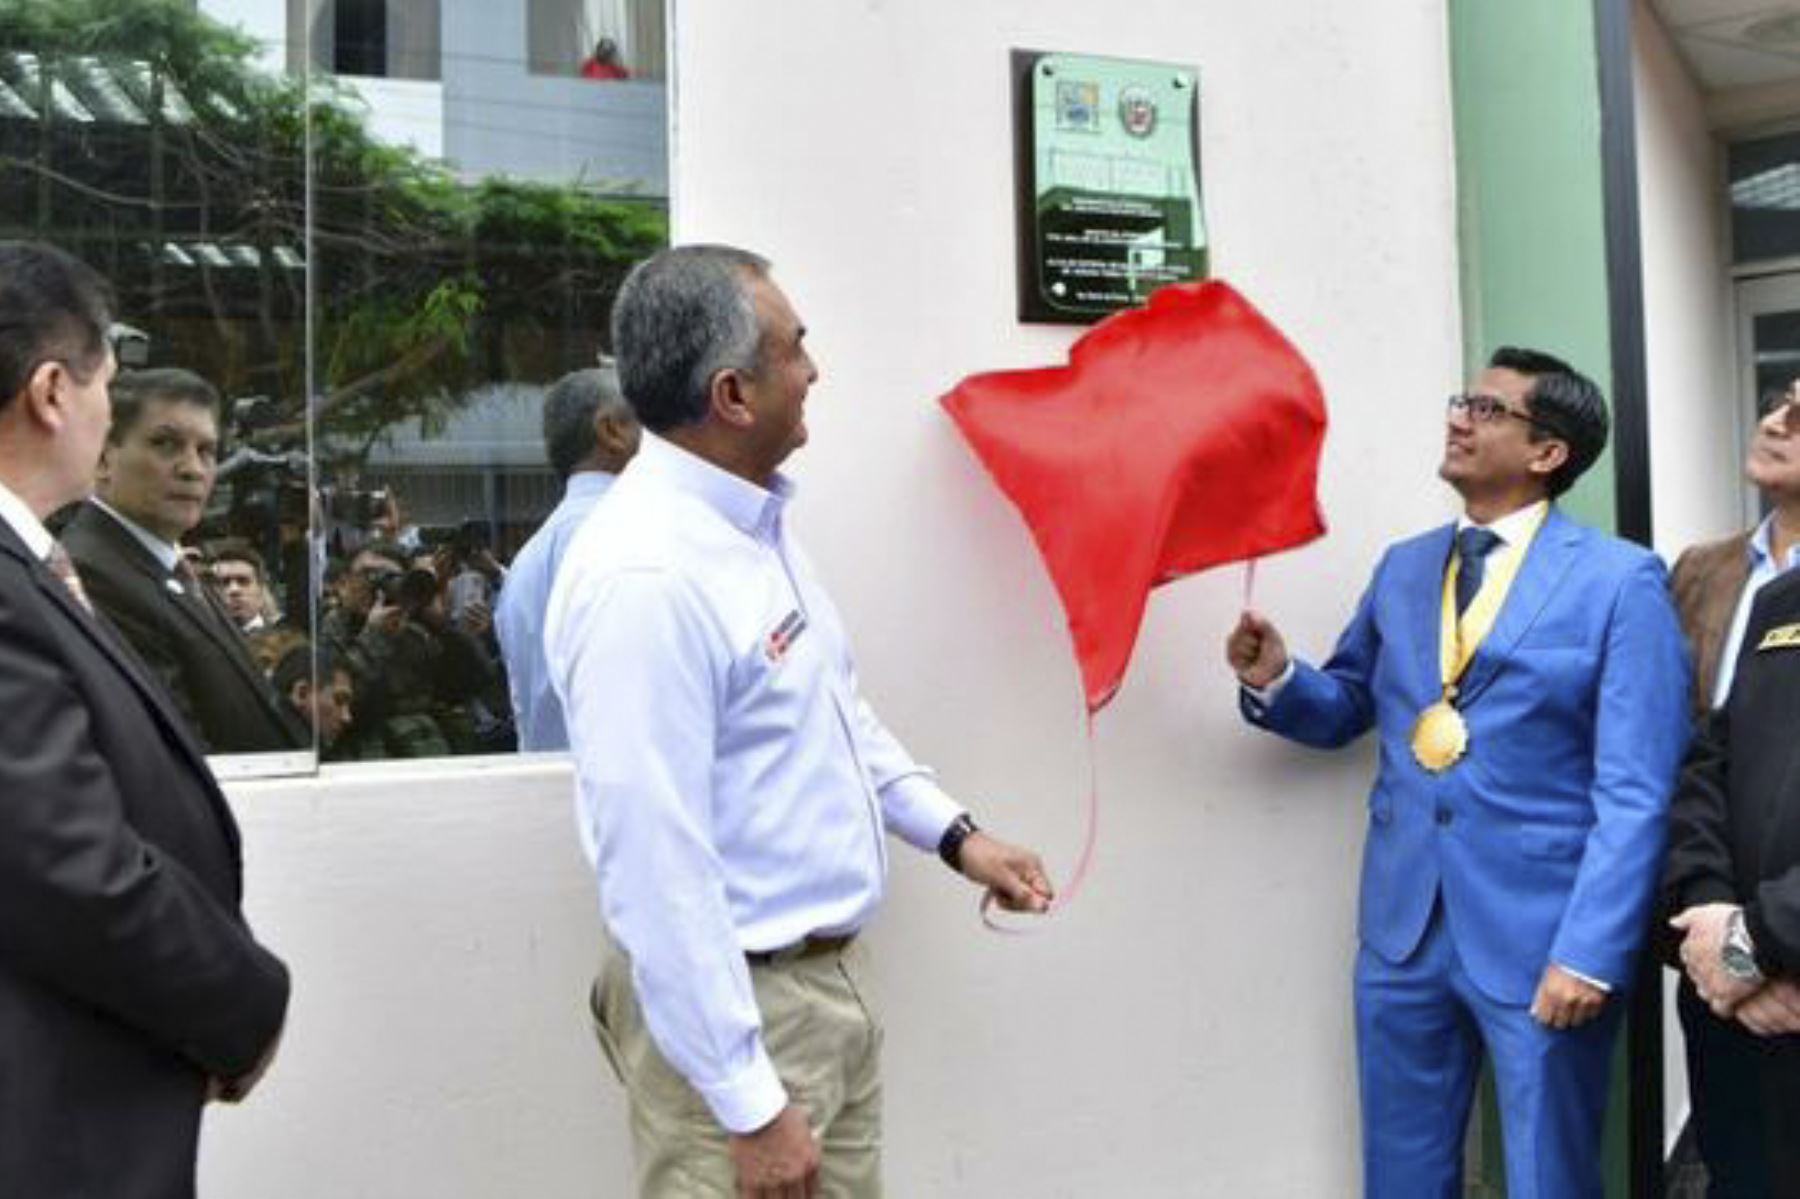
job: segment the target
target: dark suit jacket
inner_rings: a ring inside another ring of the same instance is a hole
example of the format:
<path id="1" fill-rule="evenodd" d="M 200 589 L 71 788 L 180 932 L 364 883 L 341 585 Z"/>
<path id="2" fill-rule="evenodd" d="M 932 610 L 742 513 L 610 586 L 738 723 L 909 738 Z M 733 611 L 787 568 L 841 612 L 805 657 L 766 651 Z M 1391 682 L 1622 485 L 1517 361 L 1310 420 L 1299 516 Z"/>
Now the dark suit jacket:
<path id="1" fill-rule="evenodd" d="M 1748 926 L 1766 972 L 1800 977 L 1800 572 L 1789 572 L 1764 586 L 1753 605 L 1729 701 L 1704 724 L 1687 757 L 1671 810 L 1670 849 L 1664 884 L 1663 906 L 1670 914 L 1702 902 L 1742 903 Z"/>
<path id="2" fill-rule="evenodd" d="M 170 693 L 211 752 L 228 753 L 299 749 L 311 743 L 308 735 L 280 701 L 227 616 L 209 595 L 198 601 L 170 588 L 170 573 L 122 524 L 97 506 L 84 503 L 71 518 L 59 538 L 76 564 L 88 595 L 163 680 Z"/>
<path id="3" fill-rule="evenodd" d="M 191 1195 L 205 1079 L 242 1075 L 254 1065 L 284 1020 L 289 980 L 281 962 L 256 943 L 240 915 L 240 853 L 236 825 L 195 741 L 157 683 L 108 628 L 82 610 L 4 521 L 0 521 L 0 1195 L 30 1199 L 174 1199 Z"/>
<path id="4" fill-rule="evenodd" d="M 1691 547 L 1678 558 L 1671 574 L 1671 586 L 1681 624 L 1693 659 L 1694 679 L 1689 708 L 1698 720 L 1709 712 L 1724 642 L 1749 573 L 1749 531 L 1718 540 Z"/>

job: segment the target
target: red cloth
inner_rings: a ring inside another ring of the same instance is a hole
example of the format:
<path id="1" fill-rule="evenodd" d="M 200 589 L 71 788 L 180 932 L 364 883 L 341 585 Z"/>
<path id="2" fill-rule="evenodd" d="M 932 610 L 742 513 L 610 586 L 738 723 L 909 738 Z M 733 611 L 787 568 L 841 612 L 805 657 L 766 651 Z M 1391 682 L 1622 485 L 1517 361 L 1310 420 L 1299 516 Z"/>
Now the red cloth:
<path id="1" fill-rule="evenodd" d="M 593 80 L 624 80 L 630 77 L 628 69 L 621 64 L 613 63 L 604 63 L 590 56 L 582 61 L 580 68 L 580 74 L 583 78 Z"/>
<path id="2" fill-rule="evenodd" d="M 1151 588 L 1187 573 L 1292 547 L 1321 536 L 1325 526 L 1316 501 L 1317 464 L 1326 426 L 1323 396 L 1310 366 L 1273 325 L 1227 284 L 1217 280 L 1171 285 L 1152 294 L 1146 307 L 1118 313 L 1093 327 L 1072 346 L 1067 366 L 971 375 L 941 400 L 994 480 L 1022 513 L 1062 600 L 1074 642 L 1090 714 L 1109 702 L 1124 676 Z"/>

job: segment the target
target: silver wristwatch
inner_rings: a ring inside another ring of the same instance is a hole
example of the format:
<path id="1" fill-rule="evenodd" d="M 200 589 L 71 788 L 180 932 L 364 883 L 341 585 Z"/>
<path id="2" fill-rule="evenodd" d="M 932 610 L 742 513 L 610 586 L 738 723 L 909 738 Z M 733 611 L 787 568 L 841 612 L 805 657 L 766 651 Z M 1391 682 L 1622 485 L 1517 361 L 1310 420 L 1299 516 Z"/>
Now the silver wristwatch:
<path id="1" fill-rule="evenodd" d="M 1737 982 L 1759 984 L 1765 976 L 1756 961 L 1754 944 L 1747 928 L 1743 911 L 1740 907 L 1730 914 L 1720 950 L 1721 965 L 1727 975 Z"/>

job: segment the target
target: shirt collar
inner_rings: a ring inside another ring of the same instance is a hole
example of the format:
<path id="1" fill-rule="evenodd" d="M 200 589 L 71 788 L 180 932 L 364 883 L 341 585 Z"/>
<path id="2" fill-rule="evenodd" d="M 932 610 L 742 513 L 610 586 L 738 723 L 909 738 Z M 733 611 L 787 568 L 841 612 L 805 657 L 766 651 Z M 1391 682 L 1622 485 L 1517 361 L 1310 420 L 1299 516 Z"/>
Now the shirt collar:
<path id="1" fill-rule="evenodd" d="M 564 494 L 566 498 L 602 495 L 610 488 L 617 477 L 612 473 L 598 470 L 583 470 L 571 474 L 566 481 Z"/>
<path id="2" fill-rule="evenodd" d="M 162 540 L 96 496 L 90 502 L 117 521 L 157 559 L 166 571 L 173 573 L 180 556 L 178 547 Z"/>
<path id="3" fill-rule="evenodd" d="M 1498 536 L 1504 545 L 1514 545 L 1526 538 L 1542 515 L 1542 510 L 1548 506 L 1548 500 L 1541 500 L 1507 514 L 1483 526 L 1463 515 L 1457 519 L 1457 532 L 1470 527 L 1484 527 Z"/>
<path id="4" fill-rule="evenodd" d="M 4 483 L 0 483 L 0 516 L 18 535 L 32 555 L 41 560 L 47 558 L 54 543 L 53 536 L 27 504 Z"/>
<path id="5" fill-rule="evenodd" d="M 778 538 L 782 512 L 797 490 L 791 480 L 777 471 L 768 490 L 722 469 L 708 461 L 646 430 L 637 454 L 627 468 L 627 473 L 643 472 L 661 478 L 701 501 L 744 533 L 768 542 Z"/>
<path id="6" fill-rule="evenodd" d="M 1758 524 L 1748 542 L 1747 552 L 1752 570 L 1770 566 L 1778 573 L 1800 565 L 1800 542 L 1790 546 L 1784 563 L 1774 563 L 1772 543 L 1774 514 L 1770 513 Z"/>

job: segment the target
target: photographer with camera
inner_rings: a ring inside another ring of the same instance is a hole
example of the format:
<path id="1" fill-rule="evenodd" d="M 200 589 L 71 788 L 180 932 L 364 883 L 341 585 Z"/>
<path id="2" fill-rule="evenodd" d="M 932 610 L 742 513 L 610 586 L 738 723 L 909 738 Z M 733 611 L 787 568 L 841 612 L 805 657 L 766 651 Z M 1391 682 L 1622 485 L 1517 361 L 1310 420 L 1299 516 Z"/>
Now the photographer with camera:
<path id="1" fill-rule="evenodd" d="M 90 597 L 156 672 L 211 753 L 295 750 L 307 746 L 309 738 L 280 702 L 256 665 L 237 626 L 182 556 L 180 540 L 199 524 L 214 488 L 220 395 L 210 383 L 184 368 L 157 368 L 120 374 L 111 385 L 112 419 L 100 459 L 95 497 L 77 507 L 61 536 Z"/>
<path id="2" fill-rule="evenodd" d="M 354 713 L 344 737 L 347 757 L 368 758 L 448 756 L 452 749 L 430 711 L 429 646 L 408 631 L 408 605 L 417 608 L 435 596 L 436 582 L 427 572 L 408 571 L 404 551 L 390 542 L 370 542 L 355 553 L 346 567 L 335 563 L 327 574 L 332 600 L 320 623 L 321 640 L 352 678 L 355 697 Z"/>
<path id="3" fill-rule="evenodd" d="M 334 573 L 334 604 L 322 620 L 321 637 L 352 677 L 357 700 L 346 755 L 363 758 L 439 756 L 487 751 L 470 703 L 494 692 L 498 685 L 497 668 L 476 639 L 450 621 L 438 575 L 429 567 L 408 564 L 406 552 L 391 542 L 370 542 L 354 555 L 347 569 Z"/>
<path id="4" fill-rule="evenodd" d="M 487 522 L 471 518 L 456 526 L 422 526 L 417 530 L 421 547 L 439 583 L 441 612 L 446 622 L 447 662 L 458 666 L 445 680 L 452 702 L 461 704 L 460 721 L 445 720 L 446 729 L 459 752 L 498 753 L 514 751 L 517 746 L 500 644 L 495 634 L 493 599 L 507 574 L 490 549 L 491 539 Z"/>

